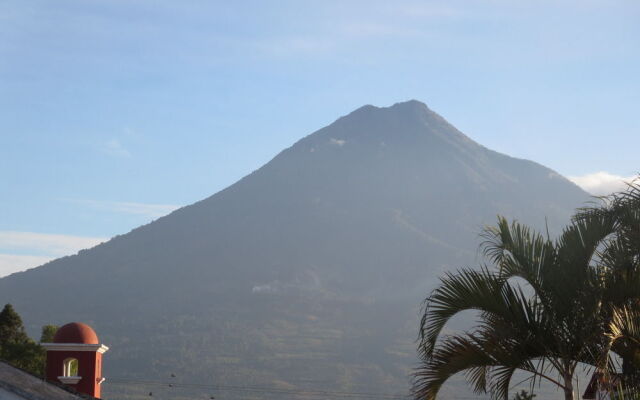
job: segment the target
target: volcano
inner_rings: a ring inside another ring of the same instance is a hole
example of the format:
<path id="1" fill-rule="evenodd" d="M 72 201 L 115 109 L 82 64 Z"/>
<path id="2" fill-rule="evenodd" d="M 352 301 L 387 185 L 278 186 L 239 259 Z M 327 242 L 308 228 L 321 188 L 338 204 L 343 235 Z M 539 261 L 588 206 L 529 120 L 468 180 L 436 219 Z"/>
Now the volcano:
<path id="1" fill-rule="evenodd" d="M 420 303 L 443 272 L 480 263 L 478 234 L 499 215 L 556 232 L 589 197 L 585 192 L 556 172 L 537 163 L 500 154 L 474 142 L 421 102 L 410 101 L 383 108 L 366 105 L 293 144 L 259 169 L 224 190 L 91 249 L 0 279 L 0 303 L 12 302 L 34 334 L 42 324 L 83 321 L 92 326 L 111 349 L 105 358 L 104 398 L 135 398 L 150 391 L 142 381 L 166 382 L 170 379 L 194 385 L 174 389 L 173 398 L 190 398 L 208 391 L 225 390 L 225 399 L 314 398 L 310 391 L 332 391 L 336 393 L 387 393 L 403 395 L 408 392 L 411 368 L 415 365 Z"/>

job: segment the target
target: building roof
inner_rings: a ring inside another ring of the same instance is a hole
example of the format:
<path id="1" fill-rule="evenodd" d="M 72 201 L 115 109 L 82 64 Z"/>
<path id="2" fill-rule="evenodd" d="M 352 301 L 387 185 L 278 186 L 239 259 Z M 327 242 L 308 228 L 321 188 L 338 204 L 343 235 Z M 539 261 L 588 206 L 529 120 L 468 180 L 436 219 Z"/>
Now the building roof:
<path id="1" fill-rule="evenodd" d="M 98 336 L 92 328 L 84 323 L 74 322 L 65 325 L 59 328 L 54 336 L 53 343 L 66 343 L 89 344 L 99 344 Z"/>
<path id="2" fill-rule="evenodd" d="M 0 398 L 4 399 L 19 400 L 85 400 L 90 399 L 100 400 L 87 395 L 76 392 L 69 388 L 48 382 L 43 379 L 18 368 L 12 366 L 4 362 L 0 361 Z"/>
<path id="3" fill-rule="evenodd" d="M 582 399 L 589 400 L 596 399 L 598 391 L 617 392 L 620 381 L 620 376 L 616 374 L 612 374 L 607 377 L 601 372 L 596 371 L 592 375 L 590 381 L 587 386 L 583 395 Z"/>

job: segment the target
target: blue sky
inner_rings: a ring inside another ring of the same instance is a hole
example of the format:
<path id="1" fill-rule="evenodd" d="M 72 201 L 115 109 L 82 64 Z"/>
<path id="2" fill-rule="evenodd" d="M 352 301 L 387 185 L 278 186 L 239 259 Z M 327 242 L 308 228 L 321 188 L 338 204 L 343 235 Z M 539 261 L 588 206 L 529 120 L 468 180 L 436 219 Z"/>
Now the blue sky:
<path id="1" fill-rule="evenodd" d="M 87 247 L 219 191 L 260 166 L 293 142 L 365 104 L 384 106 L 413 98 L 423 101 L 472 138 L 490 148 L 541 163 L 571 177 L 593 192 L 610 190 L 622 178 L 639 172 L 637 152 L 640 147 L 640 3 L 633 1 L 327 1 L 120 1 L 116 0 L 68 1 L 2 0 L 0 8 L 0 276 Z"/>

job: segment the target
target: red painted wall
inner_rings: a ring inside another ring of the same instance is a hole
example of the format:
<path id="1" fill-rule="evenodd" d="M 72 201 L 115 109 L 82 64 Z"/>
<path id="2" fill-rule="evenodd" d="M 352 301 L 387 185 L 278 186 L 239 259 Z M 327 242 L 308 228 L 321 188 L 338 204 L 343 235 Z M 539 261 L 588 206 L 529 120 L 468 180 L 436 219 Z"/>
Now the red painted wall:
<path id="1" fill-rule="evenodd" d="M 64 360 L 68 358 L 74 358 L 78 360 L 78 375 L 83 378 L 75 385 L 67 385 L 80 392 L 99 398 L 101 397 L 100 385 L 98 383 L 102 377 L 101 371 L 102 357 L 101 353 L 89 351 L 47 351 L 46 374 L 47 380 L 59 383 L 58 377 L 63 375 L 63 370 Z"/>

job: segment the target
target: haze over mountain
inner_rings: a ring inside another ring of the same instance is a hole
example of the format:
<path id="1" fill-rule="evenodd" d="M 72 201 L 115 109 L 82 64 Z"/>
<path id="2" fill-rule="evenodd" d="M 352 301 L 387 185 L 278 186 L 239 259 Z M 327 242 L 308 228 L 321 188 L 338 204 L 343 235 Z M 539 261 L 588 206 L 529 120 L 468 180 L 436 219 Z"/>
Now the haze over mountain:
<path id="1" fill-rule="evenodd" d="M 559 174 L 534 162 L 514 158 L 486 149 L 463 134 L 421 102 L 410 101 L 383 108 L 364 106 L 294 144 L 258 170 L 219 193 L 77 255 L 65 257 L 36 268 L 0 279 L 0 303 L 12 302 L 34 333 L 42 324 L 81 321 L 91 324 L 111 350 L 105 356 L 105 395 L 141 395 L 143 388 L 118 384 L 115 378 L 164 379 L 174 372 L 183 382 L 276 387 L 288 390 L 315 389 L 363 392 L 406 393 L 415 355 L 419 305 L 441 272 L 481 262 L 477 252 L 482 225 L 495 223 L 497 213 L 543 228 L 546 218 L 552 233 L 567 222 L 574 209 L 584 204 L 589 195 Z M 283 398 L 281 394 L 229 393 L 227 398 Z"/>

